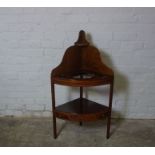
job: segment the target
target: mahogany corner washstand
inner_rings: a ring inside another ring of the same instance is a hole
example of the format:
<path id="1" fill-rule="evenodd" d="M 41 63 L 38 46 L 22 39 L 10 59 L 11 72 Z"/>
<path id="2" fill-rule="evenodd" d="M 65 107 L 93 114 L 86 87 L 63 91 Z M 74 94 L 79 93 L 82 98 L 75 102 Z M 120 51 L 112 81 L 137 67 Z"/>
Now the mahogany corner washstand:
<path id="1" fill-rule="evenodd" d="M 56 68 L 52 70 L 51 75 L 51 88 L 52 98 L 53 120 L 53 134 L 55 139 L 57 137 L 56 124 L 56 118 L 72 121 L 78 121 L 82 126 L 82 122 L 89 121 L 94 121 L 99 119 L 103 117 L 103 116 L 107 118 L 107 132 L 106 137 L 109 138 L 110 134 L 111 115 L 113 91 L 114 75 L 113 71 L 102 62 L 100 56 L 98 49 L 90 45 L 88 41 L 86 40 L 84 31 L 80 31 L 79 36 L 77 42 L 75 42 L 74 46 L 69 47 L 64 54 L 62 62 Z M 109 102 L 108 106 L 91 101 L 83 97 L 83 87 L 99 86 L 100 85 L 110 85 L 109 98 Z M 58 106 L 55 105 L 55 84 L 75 87 L 79 87 L 80 93 L 79 98 L 68 102 Z"/>

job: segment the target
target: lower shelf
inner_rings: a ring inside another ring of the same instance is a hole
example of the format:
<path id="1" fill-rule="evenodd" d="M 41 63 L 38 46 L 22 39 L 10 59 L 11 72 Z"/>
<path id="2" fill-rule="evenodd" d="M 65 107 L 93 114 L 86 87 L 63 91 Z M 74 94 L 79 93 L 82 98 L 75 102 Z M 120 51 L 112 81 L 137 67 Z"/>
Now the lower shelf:
<path id="1" fill-rule="evenodd" d="M 109 109 L 108 107 L 97 103 L 84 98 L 80 99 L 80 98 L 74 100 L 61 105 L 56 107 L 54 111 L 56 117 L 67 120 L 76 121 L 94 121 L 99 119 L 100 118 L 109 114 Z"/>

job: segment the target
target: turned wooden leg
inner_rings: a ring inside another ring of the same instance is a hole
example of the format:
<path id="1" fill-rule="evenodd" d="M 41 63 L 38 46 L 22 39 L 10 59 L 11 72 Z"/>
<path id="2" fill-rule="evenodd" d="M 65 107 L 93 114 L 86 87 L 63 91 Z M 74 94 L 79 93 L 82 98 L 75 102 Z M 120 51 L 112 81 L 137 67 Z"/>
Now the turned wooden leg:
<path id="1" fill-rule="evenodd" d="M 80 100 L 81 98 L 80 106 L 81 114 L 83 110 L 82 97 L 83 99 L 83 87 L 80 87 Z M 80 120 L 79 125 L 82 126 L 82 121 L 81 122 Z"/>
<path id="2" fill-rule="evenodd" d="M 109 111 L 107 119 L 107 135 L 106 133 L 107 140 L 110 136 L 110 132 L 111 120 L 111 115 L 112 105 L 113 91 L 113 81 L 110 85 L 110 89 L 109 102 Z"/>
<path id="3" fill-rule="evenodd" d="M 57 138 L 57 134 L 56 123 L 56 117 L 54 112 L 55 108 L 55 92 L 54 83 L 51 82 L 51 89 L 52 99 L 52 103 L 53 117 L 53 135 L 55 139 Z"/>
<path id="4" fill-rule="evenodd" d="M 56 118 L 54 114 L 53 115 L 53 135 L 56 140 L 57 137 L 56 124 Z"/>
<path id="5" fill-rule="evenodd" d="M 108 140 L 110 136 L 110 132 L 111 120 L 111 116 L 110 115 L 112 114 L 110 114 L 107 119 L 107 132 L 106 137 Z"/>

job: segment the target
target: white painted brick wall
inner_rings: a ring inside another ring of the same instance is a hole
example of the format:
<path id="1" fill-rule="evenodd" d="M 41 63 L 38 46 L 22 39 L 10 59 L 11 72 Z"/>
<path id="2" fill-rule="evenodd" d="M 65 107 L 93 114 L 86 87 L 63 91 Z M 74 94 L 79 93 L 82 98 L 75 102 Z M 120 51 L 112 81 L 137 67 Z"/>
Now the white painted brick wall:
<path id="1" fill-rule="evenodd" d="M 113 117 L 138 118 L 150 118 L 155 119 L 155 8 L 0 8 L 0 95 L 0 116 L 50 116 L 51 112 L 50 76 L 50 72 L 61 60 L 66 48 L 74 43 L 77 38 L 79 30 L 83 29 L 88 33 L 92 43 L 100 49 L 103 60 L 115 70 L 115 82 L 113 106 Z M 57 104 L 61 104 L 70 99 L 76 98 L 79 94 L 77 89 L 57 86 L 56 91 Z M 101 87 L 87 88 L 87 97 L 98 102 L 107 104 L 107 90 Z"/>

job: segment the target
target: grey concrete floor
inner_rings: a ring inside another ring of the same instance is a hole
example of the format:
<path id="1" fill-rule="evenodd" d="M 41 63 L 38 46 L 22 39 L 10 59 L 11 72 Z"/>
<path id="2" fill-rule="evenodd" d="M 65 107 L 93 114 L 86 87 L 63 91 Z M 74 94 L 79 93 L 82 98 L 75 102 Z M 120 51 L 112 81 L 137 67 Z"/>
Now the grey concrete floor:
<path id="1" fill-rule="evenodd" d="M 57 139 L 53 139 L 52 124 L 52 118 L 16 118 L 2 117 L 0 120 L 0 146 L 58 146 L 114 146 L 123 146 L 121 147 L 128 146 L 155 146 L 155 120 L 127 120 L 113 119 L 111 129 L 111 135 L 110 139 L 106 140 L 106 120 L 102 120 L 95 122 L 84 123 L 83 127 L 78 125 L 80 124 L 73 122 L 68 122 L 57 119 L 57 123 L 59 135 Z"/>

